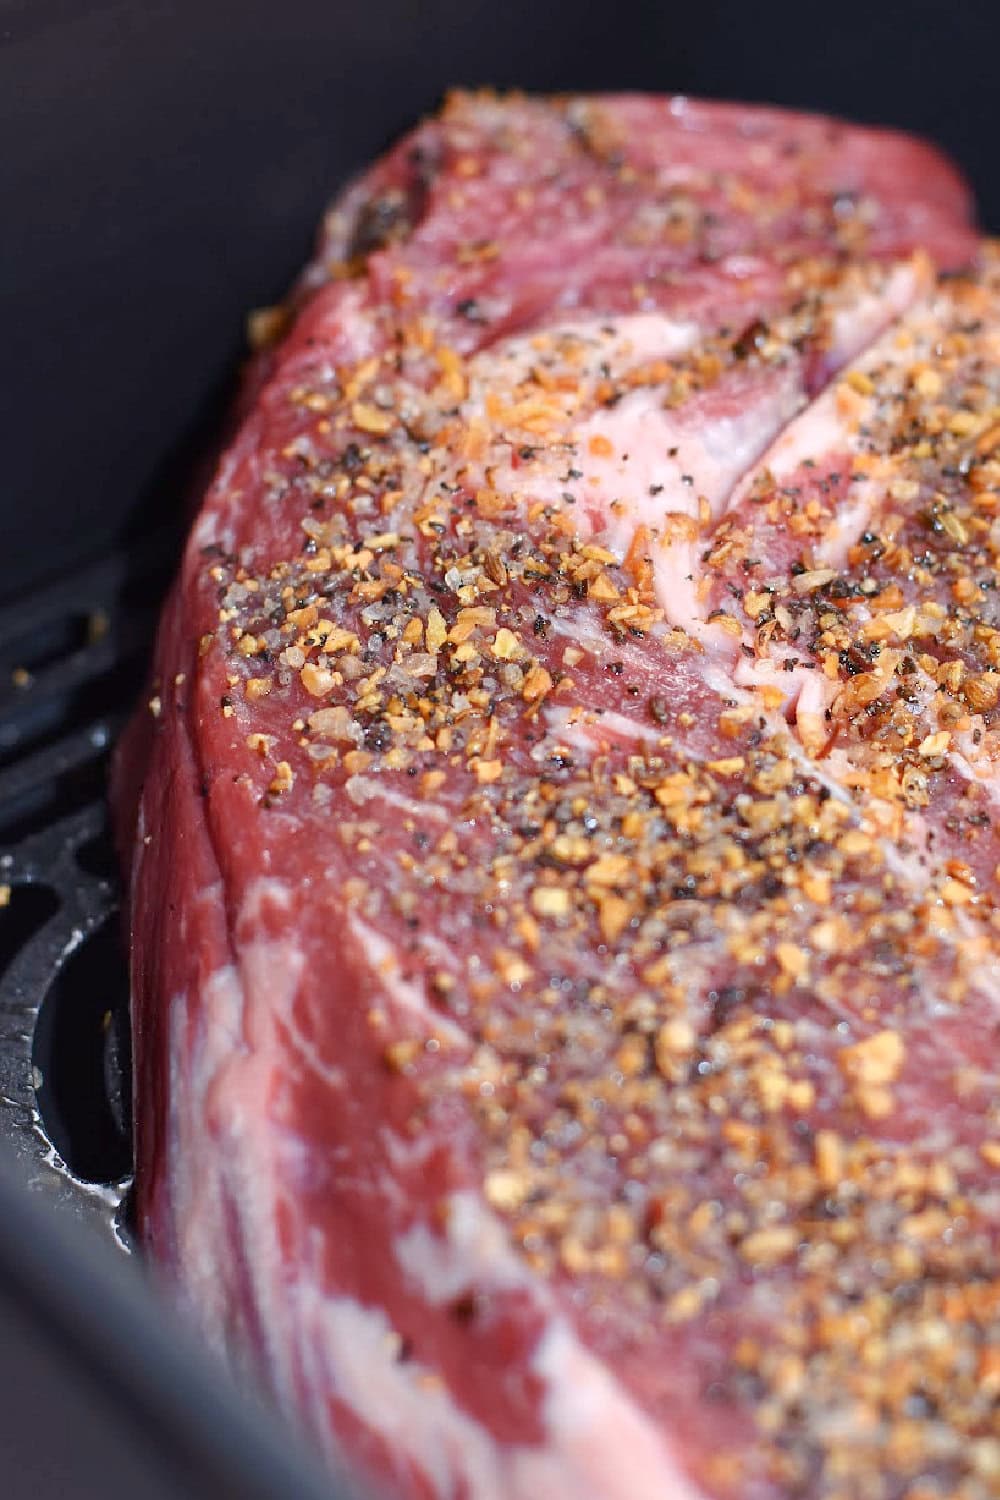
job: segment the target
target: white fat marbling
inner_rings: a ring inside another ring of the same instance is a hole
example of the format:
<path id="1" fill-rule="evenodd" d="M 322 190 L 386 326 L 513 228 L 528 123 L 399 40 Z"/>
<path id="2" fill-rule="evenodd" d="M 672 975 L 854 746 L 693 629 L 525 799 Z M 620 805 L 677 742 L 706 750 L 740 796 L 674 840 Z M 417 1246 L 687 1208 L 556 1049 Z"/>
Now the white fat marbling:
<path id="1" fill-rule="evenodd" d="M 458 1045 L 469 1046 L 468 1038 L 462 1028 L 429 1004 L 424 986 L 406 979 L 400 975 L 398 950 L 373 927 L 352 911 L 345 919 L 345 924 L 353 940 L 364 953 L 371 969 L 377 973 L 388 1002 L 413 1019 L 430 1035 L 447 1039 Z"/>

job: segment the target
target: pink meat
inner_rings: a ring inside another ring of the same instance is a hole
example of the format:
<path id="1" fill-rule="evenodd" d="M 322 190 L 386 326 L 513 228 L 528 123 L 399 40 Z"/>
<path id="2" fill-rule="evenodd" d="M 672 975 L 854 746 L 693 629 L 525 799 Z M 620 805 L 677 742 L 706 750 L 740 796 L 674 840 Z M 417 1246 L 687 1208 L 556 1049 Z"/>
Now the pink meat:
<path id="1" fill-rule="evenodd" d="M 255 361 L 242 423 L 206 496 L 159 634 L 153 686 L 119 753 L 114 798 L 129 865 L 139 1225 L 146 1245 L 212 1342 L 258 1364 L 283 1407 L 373 1494 L 427 1500 L 763 1500 L 767 1497 L 985 1498 L 1000 1484 L 997 1031 L 997 741 L 1000 393 L 998 260 L 976 245 L 963 184 L 932 150 L 907 138 L 774 111 L 646 97 L 537 101 L 458 95 L 343 195 L 286 313 L 287 332 Z"/>

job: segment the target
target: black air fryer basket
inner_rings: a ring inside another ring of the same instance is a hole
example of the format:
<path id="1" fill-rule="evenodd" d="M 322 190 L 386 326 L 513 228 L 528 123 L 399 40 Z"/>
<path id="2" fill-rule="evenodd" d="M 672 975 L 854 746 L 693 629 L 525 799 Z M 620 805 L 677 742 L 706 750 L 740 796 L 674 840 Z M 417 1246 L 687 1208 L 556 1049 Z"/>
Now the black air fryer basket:
<path id="1" fill-rule="evenodd" d="M 337 187 L 457 82 L 554 90 L 640 88 L 775 102 L 907 127 L 937 138 L 972 176 L 987 224 L 1000 224 L 994 65 L 1000 18 L 985 0 L 951 8 L 946 25 L 932 0 L 816 7 L 631 0 L 607 8 L 537 0 L 369 0 L 369 4 L 203 0 L 0 0 L 0 412 L 0 1380 L 0 1494 L 21 1497 L 304 1497 L 341 1494 L 284 1426 L 215 1366 L 190 1333 L 178 1336 L 131 1248 L 128 991 L 119 930 L 119 891 L 104 805 L 108 750 L 140 690 L 155 619 L 241 351 L 244 313 L 279 296 L 305 258 L 322 207 Z"/>

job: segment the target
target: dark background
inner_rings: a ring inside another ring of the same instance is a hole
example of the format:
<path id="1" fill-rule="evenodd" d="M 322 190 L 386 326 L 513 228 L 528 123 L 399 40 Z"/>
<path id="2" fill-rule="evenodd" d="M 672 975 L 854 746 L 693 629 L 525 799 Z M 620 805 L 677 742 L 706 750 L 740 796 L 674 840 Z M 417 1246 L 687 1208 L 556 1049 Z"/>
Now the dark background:
<path id="1" fill-rule="evenodd" d="M 455 83 L 518 84 L 532 89 L 643 88 L 779 102 L 905 126 L 931 135 L 951 150 L 976 183 L 986 223 L 1000 227 L 1000 169 L 996 69 L 1000 6 L 971 0 L 914 0 L 777 4 L 682 0 L 243 0 L 0 0 L 0 437 L 2 441 L 0 593 L 52 572 L 69 557 L 102 549 L 127 519 L 141 527 L 171 508 L 182 480 L 176 449 L 200 417 L 210 422 L 240 341 L 245 310 L 279 296 L 304 258 L 322 205 L 339 183 Z"/>

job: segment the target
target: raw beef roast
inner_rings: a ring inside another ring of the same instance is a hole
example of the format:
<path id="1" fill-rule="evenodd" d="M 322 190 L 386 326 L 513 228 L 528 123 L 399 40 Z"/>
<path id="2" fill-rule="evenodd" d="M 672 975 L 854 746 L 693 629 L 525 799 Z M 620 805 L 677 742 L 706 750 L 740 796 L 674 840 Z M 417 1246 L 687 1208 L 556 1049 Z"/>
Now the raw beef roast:
<path id="1" fill-rule="evenodd" d="M 974 239 L 963 185 L 934 152 L 902 137 L 776 112 L 645 97 L 534 101 L 458 95 L 346 193 L 327 217 L 318 254 L 284 310 L 261 317 L 242 421 L 200 510 L 158 642 L 154 685 L 120 755 L 115 796 L 130 869 L 140 1227 L 210 1339 L 257 1361 L 284 1407 L 375 1494 L 425 1500 L 979 1500 L 1000 1494 L 1000 935 L 995 900 L 1000 859 L 1000 256 Z"/>

